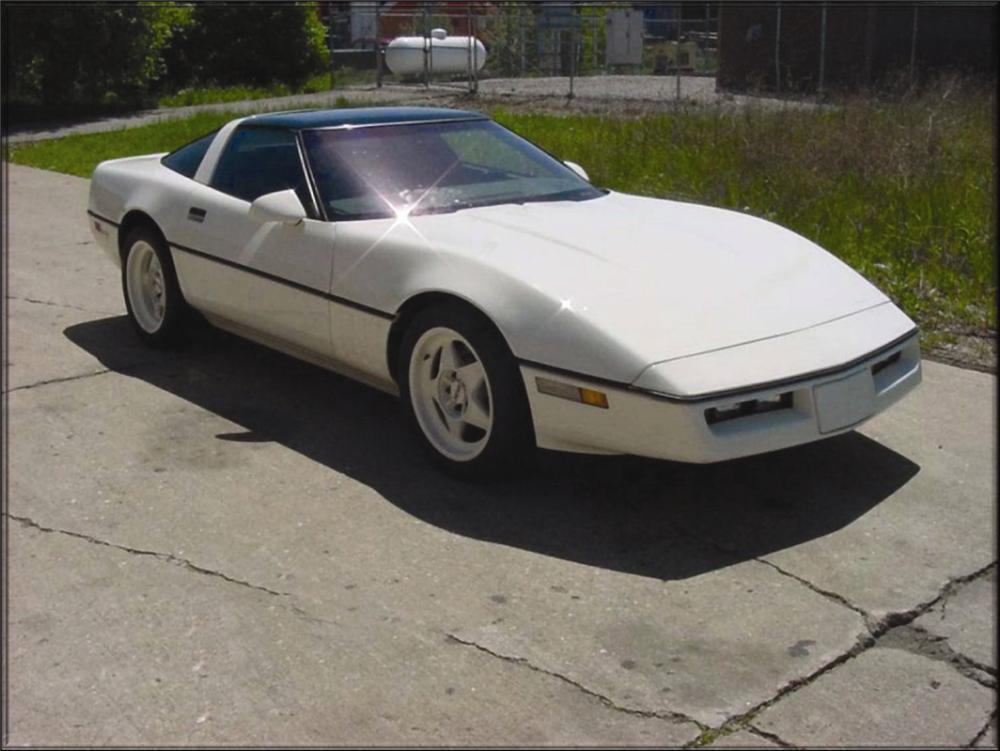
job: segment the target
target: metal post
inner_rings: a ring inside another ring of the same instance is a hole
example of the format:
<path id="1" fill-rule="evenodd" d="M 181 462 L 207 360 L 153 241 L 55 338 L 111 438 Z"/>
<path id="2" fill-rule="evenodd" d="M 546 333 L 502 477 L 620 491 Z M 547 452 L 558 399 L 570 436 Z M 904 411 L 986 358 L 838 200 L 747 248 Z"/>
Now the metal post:
<path id="1" fill-rule="evenodd" d="M 820 51 L 818 86 L 818 95 L 823 98 L 825 83 L 825 68 L 826 46 L 827 13 L 828 7 L 828 2 L 824 0 L 821 11 L 821 28 Z"/>
<path id="2" fill-rule="evenodd" d="M 380 25 L 379 0 L 376 0 L 374 8 L 375 13 L 374 18 L 374 45 L 376 61 L 376 84 L 377 88 L 382 88 L 383 74 L 382 55 L 380 47 Z"/>
<path id="3" fill-rule="evenodd" d="M 910 60 L 910 76 L 911 86 L 915 79 L 915 74 L 916 56 L 918 32 L 918 6 L 914 3 L 913 10 L 913 17 L 911 41 Z"/>
<path id="4" fill-rule="evenodd" d="M 526 39 L 525 20 L 523 17 L 523 8 L 518 5 L 518 20 L 520 56 L 520 75 L 524 77 L 526 66 Z"/>
<path id="5" fill-rule="evenodd" d="M 681 98 L 681 67 L 680 63 L 681 55 L 682 21 L 680 6 L 677 6 L 678 17 L 676 21 L 677 25 L 675 48 L 675 57 L 676 81 L 675 100 L 679 102 Z"/>
<path id="6" fill-rule="evenodd" d="M 710 28 L 710 3 L 705 3 L 705 17 L 704 34 L 701 47 L 702 59 L 702 73 L 705 74 L 708 72 L 708 57 L 707 53 L 709 40 Z"/>
<path id="7" fill-rule="evenodd" d="M 471 15 L 471 24 L 470 35 L 472 39 L 473 60 L 472 73 L 473 93 L 478 93 L 478 59 L 477 26 L 476 15 Z"/>
<path id="8" fill-rule="evenodd" d="M 467 49 L 467 82 L 469 93 L 473 93 L 473 57 L 474 39 L 472 27 L 472 21 L 471 2 L 467 6 L 467 38 L 468 42 Z"/>
<path id="9" fill-rule="evenodd" d="M 598 69 L 598 56 L 597 51 L 599 35 L 598 26 L 598 20 L 600 17 L 595 14 L 591 18 L 591 74 L 594 75 Z"/>
<path id="10" fill-rule="evenodd" d="M 428 26 L 428 16 L 427 5 L 423 6 L 423 29 L 424 41 L 423 45 L 424 79 L 425 88 L 429 88 L 430 64 L 431 44 L 432 44 Z"/>
<path id="11" fill-rule="evenodd" d="M 327 2 L 327 19 L 328 23 L 327 38 L 328 48 L 330 60 L 330 88 L 332 91 L 335 87 L 335 70 L 336 66 L 334 50 L 335 48 L 335 32 L 334 28 L 335 22 L 335 11 L 333 2 Z"/>
<path id="12" fill-rule="evenodd" d="M 572 99 L 574 96 L 574 83 L 576 63 L 576 28 L 570 28 L 570 57 L 569 84 L 569 93 L 568 98 Z"/>
<path id="13" fill-rule="evenodd" d="M 780 93 L 781 87 L 780 60 L 780 44 L 781 22 L 781 5 L 779 1 L 776 5 L 776 20 L 775 43 L 775 62 L 776 84 L 776 92 Z"/>

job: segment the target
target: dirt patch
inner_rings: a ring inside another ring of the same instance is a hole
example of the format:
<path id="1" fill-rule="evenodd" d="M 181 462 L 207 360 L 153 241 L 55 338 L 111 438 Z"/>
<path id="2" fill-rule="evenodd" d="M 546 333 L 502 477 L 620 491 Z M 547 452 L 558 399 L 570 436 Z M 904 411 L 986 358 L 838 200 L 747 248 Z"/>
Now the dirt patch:
<path id="1" fill-rule="evenodd" d="M 951 334 L 954 340 L 936 344 L 926 349 L 923 355 L 928 359 L 942 363 L 993 374 L 997 374 L 997 335 L 995 331 L 984 329 Z"/>

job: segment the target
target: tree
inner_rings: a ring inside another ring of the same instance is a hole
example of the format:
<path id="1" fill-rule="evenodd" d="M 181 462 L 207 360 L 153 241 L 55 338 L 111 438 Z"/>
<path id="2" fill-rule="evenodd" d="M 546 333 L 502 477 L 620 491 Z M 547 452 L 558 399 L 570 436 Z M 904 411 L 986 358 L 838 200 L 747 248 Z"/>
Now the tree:
<path id="1" fill-rule="evenodd" d="M 138 104 L 144 101 L 151 85 L 165 73 L 162 52 L 175 31 L 190 22 L 191 8 L 171 4 L 115 5 L 99 4 L 59 5 L 8 6 L 5 21 L 8 25 L 4 65 L 8 66 L 10 87 L 6 97 L 13 101 L 62 106 L 84 103 L 93 105 Z"/>
<path id="2" fill-rule="evenodd" d="M 325 70 L 329 60 L 325 40 L 325 30 L 318 18 L 315 3 L 285 4 L 261 4 L 257 3 L 213 4 L 205 3 L 194 7 L 190 26 L 171 53 L 175 71 L 185 66 L 198 83 L 225 85 L 240 84 L 263 85 L 276 82 L 298 87 L 312 76 Z"/>

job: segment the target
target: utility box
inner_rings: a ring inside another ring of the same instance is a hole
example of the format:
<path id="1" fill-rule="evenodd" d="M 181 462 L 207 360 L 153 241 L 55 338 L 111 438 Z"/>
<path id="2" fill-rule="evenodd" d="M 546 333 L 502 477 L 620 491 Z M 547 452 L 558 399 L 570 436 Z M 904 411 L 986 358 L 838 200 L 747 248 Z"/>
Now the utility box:
<path id="1" fill-rule="evenodd" d="M 606 30 L 606 61 L 608 65 L 641 65 L 643 54 L 643 41 L 644 21 L 643 12 L 635 10 L 612 11 L 605 16 Z"/>

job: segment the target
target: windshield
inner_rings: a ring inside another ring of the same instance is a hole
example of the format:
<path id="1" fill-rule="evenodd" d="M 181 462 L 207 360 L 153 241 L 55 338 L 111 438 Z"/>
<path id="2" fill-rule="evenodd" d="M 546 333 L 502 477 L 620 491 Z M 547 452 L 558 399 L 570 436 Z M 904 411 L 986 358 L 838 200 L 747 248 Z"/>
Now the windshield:
<path id="1" fill-rule="evenodd" d="M 510 203 L 592 199 L 604 194 L 554 158 L 490 120 L 467 121 L 307 131 L 302 135 L 317 186 L 329 219 L 337 221 L 449 212 L 473 207 Z"/>

